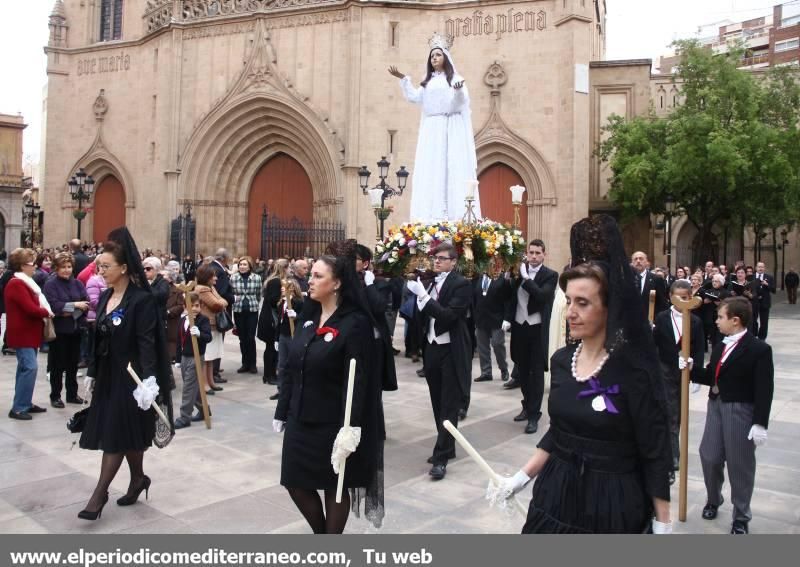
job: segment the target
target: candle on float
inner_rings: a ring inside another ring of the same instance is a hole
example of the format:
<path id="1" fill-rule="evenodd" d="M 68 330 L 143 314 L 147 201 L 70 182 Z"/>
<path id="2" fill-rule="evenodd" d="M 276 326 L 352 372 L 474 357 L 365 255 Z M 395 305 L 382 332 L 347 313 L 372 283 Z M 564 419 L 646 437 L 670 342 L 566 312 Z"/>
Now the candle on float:
<path id="1" fill-rule="evenodd" d="M 512 204 L 517 205 L 521 204 L 522 202 L 523 193 L 527 190 L 525 187 L 519 185 L 513 185 L 509 189 L 512 194 Z"/>
<path id="2" fill-rule="evenodd" d="M 475 196 L 477 192 L 479 184 L 478 180 L 467 180 L 466 183 L 465 199 L 470 200 L 475 200 Z"/>

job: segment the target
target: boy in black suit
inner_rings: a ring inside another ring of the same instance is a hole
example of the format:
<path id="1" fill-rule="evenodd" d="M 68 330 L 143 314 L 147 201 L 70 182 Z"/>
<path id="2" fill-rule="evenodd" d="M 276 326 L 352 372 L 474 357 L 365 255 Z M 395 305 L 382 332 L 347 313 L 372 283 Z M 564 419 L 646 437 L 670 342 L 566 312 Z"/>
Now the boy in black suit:
<path id="1" fill-rule="evenodd" d="M 185 313 L 181 318 L 179 326 L 176 358 L 181 361 L 181 373 L 183 381 L 182 399 L 179 418 L 175 420 L 175 429 L 189 427 L 192 421 L 200 421 L 204 418 L 197 377 L 194 355 L 192 335 L 197 337 L 198 350 L 201 357 L 205 352 L 206 346 L 212 339 L 209 319 L 200 313 L 200 304 L 199 295 L 191 291 L 188 296 L 194 319 L 194 326 L 189 327 L 189 318 Z M 193 406 L 197 408 L 199 413 L 192 417 Z"/>
<path id="2" fill-rule="evenodd" d="M 711 387 L 707 409 L 706 425 L 699 450 L 707 492 L 707 501 L 701 516 L 708 520 L 714 519 L 723 500 L 721 491 L 724 480 L 724 467 L 727 462 L 733 508 L 732 534 L 745 534 L 749 532 L 748 524 L 752 517 L 750 505 L 754 484 L 756 463 L 755 448 L 766 443 L 768 423 L 774 388 L 774 373 L 771 347 L 747 331 L 753 309 L 745 297 L 731 297 L 723 301 L 718 312 L 717 326 L 725 339 L 713 349 L 709 363 L 703 375 L 698 375 L 698 380 Z"/>
<path id="3" fill-rule="evenodd" d="M 654 339 L 659 355 L 662 372 L 664 376 L 670 422 L 670 433 L 673 458 L 673 470 L 669 477 L 672 484 L 675 479 L 674 471 L 678 471 L 680 454 L 679 443 L 680 419 L 681 376 L 680 361 L 683 318 L 682 312 L 673 307 L 656 315 L 653 329 Z M 704 356 L 704 333 L 702 320 L 691 312 L 691 356 L 689 364 L 694 360 L 702 361 Z M 677 296 L 686 302 L 691 299 L 691 284 L 685 280 L 677 280 L 670 286 L 670 297 Z M 698 363 L 692 370 L 693 374 L 703 374 L 702 364 Z"/>

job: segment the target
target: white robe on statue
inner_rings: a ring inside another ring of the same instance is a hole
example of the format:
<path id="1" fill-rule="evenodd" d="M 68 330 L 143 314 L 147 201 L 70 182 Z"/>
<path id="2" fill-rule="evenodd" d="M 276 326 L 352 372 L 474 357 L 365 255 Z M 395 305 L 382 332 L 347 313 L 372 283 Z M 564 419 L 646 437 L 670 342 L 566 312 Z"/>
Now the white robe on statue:
<path id="1" fill-rule="evenodd" d="M 401 80 L 402 92 L 408 101 L 423 106 L 415 159 L 412 171 L 412 191 L 410 220 L 425 222 L 444 220 L 456 221 L 463 218 L 465 212 L 466 180 L 477 180 L 476 170 L 477 166 L 468 90 L 466 84 L 460 89 L 453 89 L 447 82 L 446 75 L 442 72 L 434 73 L 427 85 L 415 88 L 407 75 Z M 476 190 L 474 206 L 475 215 L 481 219 L 480 202 Z M 462 77 L 454 75 L 451 83 L 463 81 Z"/>

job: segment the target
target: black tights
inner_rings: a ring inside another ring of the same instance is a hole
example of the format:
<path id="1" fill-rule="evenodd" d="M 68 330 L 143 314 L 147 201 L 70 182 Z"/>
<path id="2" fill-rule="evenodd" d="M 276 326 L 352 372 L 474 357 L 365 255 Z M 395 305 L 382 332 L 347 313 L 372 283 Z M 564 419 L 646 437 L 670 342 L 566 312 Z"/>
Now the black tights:
<path id="1" fill-rule="evenodd" d="M 97 485 L 90 499 L 86 509 L 90 511 L 96 511 L 102 506 L 111 483 L 115 477 L 122 463 L 123 459 L 127 460 L 130 472 L 130 481 L 128 492 L 129 496 L 139 488 L 144 480 L 143 461 L 144 451 L 131 451 L 124 453 L 112 453 L 104 452 L 102 457 L 100 477 Z"/>
<path id="2" fill-rule="evenodd" d="M 322 500 L 317 490 L 293 488 L 287 488 L 293 501 L 305 518 L 315 534 L 342 534 L 349 515 L 350 501 L 349 491 L 345 489 L 342 496 L 342 502 L 337 504 L 335 500 L 336 489 L 324 490 L 325 512 L 323 512 Z"/>

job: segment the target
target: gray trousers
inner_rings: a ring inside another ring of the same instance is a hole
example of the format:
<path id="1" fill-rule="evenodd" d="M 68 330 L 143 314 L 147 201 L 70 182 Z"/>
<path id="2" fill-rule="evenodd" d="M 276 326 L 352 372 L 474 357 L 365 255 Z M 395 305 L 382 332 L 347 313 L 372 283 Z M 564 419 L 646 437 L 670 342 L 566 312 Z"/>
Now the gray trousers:
<path id="1" fill-rule="evenodd" d="M 667 365 L 661 362 L 662 373 L 665 379 L 665 388 L 667 399 L 667 406 L 669 414 L 670 436 L 673 460 L 673 469 L 678 471 L 680 455 L 680 446 L 679 442 L 680 424 L 681 371 L 677 368 L 677 364 L 673 365 Z"/>
<path id="2" fill-rule="evenodd" d="M 492 376 L 491 352 L 490 346 L 494 351 L 498 367 L 503 374 L 508 373 L 508 367 L 506 359 L 505 338 L 505 332 L 500 329 L 489 330 L 476 328 L 477 349 L 479 356 L 481 372 L 481 376 Z"/>
<path id="3" fill-rule="evenodd" d="M 724 468 L 727 463 L 733 509 L 733 520 L 749 522 L 752 517 L 750 506 L 754 485 L 756 464 L 754 443 L 747 438 L 752 425 L 753 407 L 752 403 L 722 402 L 720 398 L 708 400 L 705 430 L 700 444 L 699 451 L 707 493 L 708 504 L 719 505 L 723 503 L 722 488 L 724 481 Z"/>
<path id="4" fill-rule="evenodd" d="M 202 413 L 202 402 L 200 396 L 194 356 L 182 356 L 181 361 L 181 374 L 183 382 L 182 399 L 180 409 L 180 416 L 183 421 L 190 421 L 194 407 Z"/>

